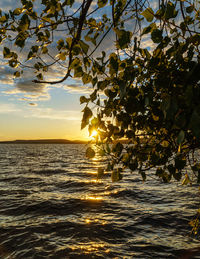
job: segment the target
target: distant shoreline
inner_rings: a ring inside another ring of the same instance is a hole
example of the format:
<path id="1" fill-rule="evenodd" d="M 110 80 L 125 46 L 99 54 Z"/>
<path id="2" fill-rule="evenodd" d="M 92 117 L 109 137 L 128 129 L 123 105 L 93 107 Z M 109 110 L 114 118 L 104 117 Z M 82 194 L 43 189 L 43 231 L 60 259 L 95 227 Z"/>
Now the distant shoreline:
<path id="1" fill-rule="evenodd" d="M 87 141 L 77 140 L 73 140 L 57 139 L 40 139 L 38 140 L 22 140 L 6 141 L 0 141 L 0 144 L 86 144 L 89 142 Z"/>

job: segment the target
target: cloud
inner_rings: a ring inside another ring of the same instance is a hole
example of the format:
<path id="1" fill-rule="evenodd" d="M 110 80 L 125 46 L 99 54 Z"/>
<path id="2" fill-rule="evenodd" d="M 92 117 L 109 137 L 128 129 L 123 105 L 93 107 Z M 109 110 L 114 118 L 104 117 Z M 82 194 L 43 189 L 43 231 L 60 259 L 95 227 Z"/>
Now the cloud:
<path id="1" fill-rule="evenodd" d="M 24 79 L 26 80 L 22 80 L 16 81 L 16 82 L 14 86 L 21 92 L 27 93 L 25 92 L 34 93 L 44 93 L 45 91 L 45 89 L 46 85 L 44 84 L 40 84 L 34 83 L 32 80 L 28 79 L 29 80 Z"/>
<path id="2" fill-rule="evenodd" d="M 21 3 L 20 1 L 12 0 L 8 0 L 4 1 L 1 1 L 1 7 L 2 11 L 8 11 L 14 8 L 20 7 Z"/>
<path id="3" fill-rule="evenodd" d="M 37 107 L 37 104 L 33 103 L 29 103 L 29 104 L 28 108 L 27 106 L 23 107 L 23 109 L 18 108 L 15 104 L 11 103 L 4 103 L 0 104 L 0 114 L 16 114 L 21 117 L 28 118 L 48 119 L 51 120 L 64 120 L 69 121 L 80 122 L 82 117 L 82 115 L 80 111 L 75 110 L 71 110 L 65 111 L 67 110 L 61 110 L 45 107 L 41 108 Z"/>
<path id="4" fill-rule="evenodd" d="M 59 120 L 77 121 L 79 121 L 80 123 L 81 117 L 82 116 L 80 112 L 81 111 L 71 111 L 61 110 L 57 110 L 50 108 L 39 108 L 35 107 L 29 109 L 29 114 L 25 115 L 25 117 L 31 117 L 29 116 L 36 118 L 42 119 Z"/>
<path id="5" fill-rule="evenodd" d="M 70 93 L 85 94 L 90 94 L 92 93 L 94 89 L 92 87 L 82 86 L 79 84 L 79 85 L 75 83 L 75 84 L 64 85 L 63 88 L 69 92 Z"/>
<path id="6" fill-rule="evenodd" d="M 13 78 L 13 71 L 10 67 L 1 65 L 0 68 L 0 83 L 4 85 L 12 85 L 14 81 Z"/>
<path id="7" fill-rule="evenodd" d="M 155 49 L 156 44 L 151 40 L 150 35 L 144 35 L 142 38 L 141 44 L 141 48 L 146 48 L 151 51 L 151 50 Z"/>
<path id="8" fill-rule="evenodd" d="M 0 104 L 0 114 L 15 113 L 21 112 L 21 109 L 17 108 L 16 105 L 15 105 L 11 103 L 4 103 Z"/>

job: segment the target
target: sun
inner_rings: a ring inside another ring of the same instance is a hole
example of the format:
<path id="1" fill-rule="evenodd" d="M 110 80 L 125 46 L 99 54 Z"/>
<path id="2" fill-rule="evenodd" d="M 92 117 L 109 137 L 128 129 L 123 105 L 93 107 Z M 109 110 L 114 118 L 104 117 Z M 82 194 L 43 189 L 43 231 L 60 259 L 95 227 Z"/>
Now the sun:
<path id="1" fill-rule="evenodd" d="M 90 137 L 94 137 L 93 138 L 97 136 L 98 134 L 99 133 L 95 130 L 93 130 L 90 136 Z"/>

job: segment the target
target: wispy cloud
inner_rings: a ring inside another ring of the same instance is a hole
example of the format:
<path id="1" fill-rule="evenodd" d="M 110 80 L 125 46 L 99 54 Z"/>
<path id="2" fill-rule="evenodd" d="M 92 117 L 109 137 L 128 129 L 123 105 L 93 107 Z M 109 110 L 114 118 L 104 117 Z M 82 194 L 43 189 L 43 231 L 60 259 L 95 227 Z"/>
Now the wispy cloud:
<path id="1" fill-rule="evenodd" d="M 1 104 L 0 105 L 0 114 L 16 113 L 21 112 L 21 108 L 20 110 L 18 107 L 17 108 L 15 104 L 9 103 L 3 103 Z"/>
<path id="2" fill-rule="evenodd" d="M 82 115 L 80 111 L 74 110 L 62 110 L 45 107 L 41 108 L 37 107 L 37 104 L 29 102 L 29 106 L 22 107 L 24 108 L 22 109 L 18 108 L 18 106 L 12 103 L 4 103 L 0 104 L 0 114 L 8 114 L 12 113 L 16 114 L 21 117 L 28 118 L 35 118 L 42 119 L 57 120 L 76 121 L 80 122 L 82 117 Z"/>
<path id="3" fill-rule="evenodd" d="M 83 85 L 74 84 L 70 84 L 68 85 L 64 85 L 63 88 L 69 92 L 71 93 L 86 94 L 91 94 L 93 90 L 93 88 L 91 87 L 87 87 Z"/>
<path id="4" fill-rule="evenodd" d="M 25 117 L 31 116 L 31 117 L 43 119 L 58 120 L 78 121 L 80 121 L 82 116 L 80 112 L 81 111 L 75 111 L 57 110 L 50 108 L 39 108 L 35 107 L 33 108 L 29 108 L 29 114 L 25 115 Z"/>

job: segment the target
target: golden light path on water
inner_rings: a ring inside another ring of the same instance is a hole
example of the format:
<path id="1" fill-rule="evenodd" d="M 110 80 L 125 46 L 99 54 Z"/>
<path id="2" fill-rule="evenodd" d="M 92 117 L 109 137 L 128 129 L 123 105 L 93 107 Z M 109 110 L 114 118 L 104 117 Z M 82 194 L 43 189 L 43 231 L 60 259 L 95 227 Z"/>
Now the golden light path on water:
<path id="1" fill-rule="evenodd" d="M 174 258 L 175 250 L 185 249 L 197 246 L 199 243 L 187 235 L 188 231 L 188 222 L 194 213 L 196 192 L 194 188 L 189 186 L 183 188 L 175 183 L 170 185 L 159 184 L 150 179 L 150 182 L 142 182 L 138 175 L 125 172 L 122 181 L 113 183 L 108 172 L 105 173 L 103 179 L 97 179 L 97 173 L 98 167 L 105 167 L 105 161 L 103 157 L 98 156 L 98 150 L 93 147 L 97 155 L 92 159 L 86 159 L 84 155 L 87 145 L 31 145 L 19 145 L 17 146 L 1 147 L 1 163 L 3 172 L 0 176 L 0 200 L 2 205 L 0 211 L 1 226 L 0 247 L 0 257 L 6 258 L 4 251 L 8 251 L 8 256 L 12 255 L 16 258 L 28 258 L 35 253 L 38 258 L 49 258 L 49 254 L 56 258 L 78 258 L 83 255 L 87 258 L 124 258 L 146 258 L 147 253 L 151 253 L 152 258 Z"/>

